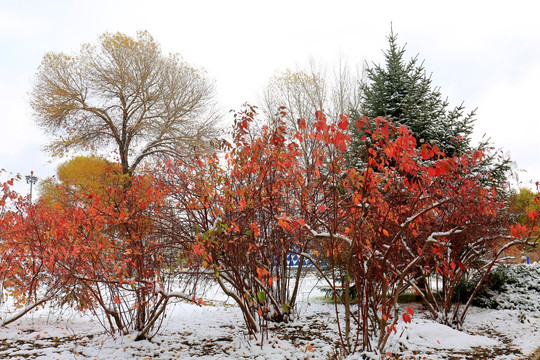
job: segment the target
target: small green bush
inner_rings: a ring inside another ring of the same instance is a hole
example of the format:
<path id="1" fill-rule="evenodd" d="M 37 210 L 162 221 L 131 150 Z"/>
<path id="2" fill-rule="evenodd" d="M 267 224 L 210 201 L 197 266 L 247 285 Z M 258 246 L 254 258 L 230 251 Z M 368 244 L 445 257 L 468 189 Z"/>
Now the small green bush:
<path id="1" fill-rule="evenodd" d="M 481 286 L 472 302 L 472 305 L 480 307 L 493 309 L 498 307 L 499 304 L 495 298 L 496 293 L 504 291 L 507 284 L 517 281 L 510 276 L 508 276 L 507 266 L 500 266 L 488 274 L 487 278 Z M 460 281 L 456 287 L 453 300 L 456 302 L 464 303 L 468 301 L 480 279 L 475 277 L 474 279 L 467 281 L 466 280 Z"/>

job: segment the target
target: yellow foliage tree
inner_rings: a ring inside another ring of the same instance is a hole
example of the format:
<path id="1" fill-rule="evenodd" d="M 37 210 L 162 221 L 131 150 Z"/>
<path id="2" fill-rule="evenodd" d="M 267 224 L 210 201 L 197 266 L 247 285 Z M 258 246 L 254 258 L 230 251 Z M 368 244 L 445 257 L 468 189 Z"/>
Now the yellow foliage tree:
<path id="1" fill-rule="evenodd" d="M 109 188 L 122 181 L 122 170 L 119 164 L 111 162 L 96 156 L 78 156 L 60 165 L 57 170 L 57 174 L 55 178 L 50 178 L 40 183 L 39 187 L 40 199 L 48 205 L 61 204 L 70 201 L 72 194 L 95 194 L 101 197 L 105 197 Z"/>

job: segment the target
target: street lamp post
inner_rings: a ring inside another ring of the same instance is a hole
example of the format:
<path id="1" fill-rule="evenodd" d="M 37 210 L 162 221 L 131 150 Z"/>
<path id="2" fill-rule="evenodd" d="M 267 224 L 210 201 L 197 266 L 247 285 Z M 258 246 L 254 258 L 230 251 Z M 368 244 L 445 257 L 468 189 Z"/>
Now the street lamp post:
<path id="1" fill-rule="evenodd" d="M 25 176 L 27 184 L 30 184 L 30 202 L 32 202 L 32 190 L 34 183 L 35 185 L 37 181 L 37 177 L 35 176 L 33 171 L 31 171 L 31 174 L 26 176 Z"/>

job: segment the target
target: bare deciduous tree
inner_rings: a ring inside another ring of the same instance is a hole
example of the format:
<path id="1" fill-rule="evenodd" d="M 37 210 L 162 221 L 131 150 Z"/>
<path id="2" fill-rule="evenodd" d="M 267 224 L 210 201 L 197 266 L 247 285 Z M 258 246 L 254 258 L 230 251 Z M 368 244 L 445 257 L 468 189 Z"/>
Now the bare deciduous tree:
<path id="1" fill-rule="evenodd" d="M 317 111 L 322 111 L 331 122 L 338 122 L 340 114 L 356 114 L 360 107 L 360 72 L 353 73 L 347 65 L 341 62 L 333 70 L 331 75 L 322 67 L 311 61 L 307 69 L 287 70 L 272 77 L 267 86 L 262 97 L 262 110 L 270 121 L 274 121 L 278 117 L 283 118 L 291 129 L 307 134 L 314 131 L 315 115 Z M 313 148 L 312 141 L 307 140 L 301 143 L 305 156 L 304 160 L 307 166 Z M 284 112 L 280 111 L 284 106 Z"/>
<path id="2" fill-rule="evenodd" d="M 49 53 L 45 55 L 38 70 L 30 101 L 37 123 L 54 137 L 47 148 L 53 156 L 61 156 L 71 150 L 83 150 L 110 149 L 110 144 L 117 149 L 123 173 L 133 173 L 142 160 L 155 155 L 183 156 L 203 150 L 216 134 L 216 123 L 218 119 L 214 99 L 214 85 L 203 72 L 188 65 L 176 54 L 164 55 L 159 45 L 148 32 L 138 32 L 135 39 L 121 33 L 101 35 L 96 44 L 84 44 L 78 54 L 71 56 L 61 53 Z"/>

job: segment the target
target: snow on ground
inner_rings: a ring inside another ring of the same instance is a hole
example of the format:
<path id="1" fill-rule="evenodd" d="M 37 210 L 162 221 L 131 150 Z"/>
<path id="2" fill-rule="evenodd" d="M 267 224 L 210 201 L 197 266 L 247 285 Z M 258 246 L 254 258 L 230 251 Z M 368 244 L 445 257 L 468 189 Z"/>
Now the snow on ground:
<path id="1" fill-rule="evenodd" d="M 424 319 L 416 319 L 406 326 L 405 325 L 402 337 L 407 340 L 402 342 L 407 344 L 409 349 L 415 349 L 419 350 L 426 349 L 434 349 L 439 350 L 448 349 L 453 350 L 470 350 L 475 346 L 493 347 L 498 345 L 497 341 L 481 335 L 473 335 L 461 332 L 447 326 Z"/>
<path id="2" fill-rule="evenodd" d="M 505 290 L 498 293 L 495 298 L 501 309 L 518 309 L 533 312 L 540 312 L 540 261 L 532 264 L 522 264 L 505 267 L 505 273 L 509 275 L 509 279 L 505 286 Z"/>
<path id="3" fill-rule="evenodd" d="M 458 331 L 452 328 L 421 317 L 420 316 L 412 320 L 411 324 L 402 324 L 398 329 L 398 334 L 392 339 L 394 348 L 390 348 L 389 351 L 399 353 L 403 359 L 421 358 L 432 359 L 469 359 L 473 360 L 482 359 L 526 359 L 540 347 L 540 314 L 527 314 L 514 310 L 501 310 L 483 309 L 472 307 L 465 322 L 463 331 Z"/>
<path id="4" fill-rule="evenodd" d="M 529 313 L 516 310 L 495 310 L 487 311 L 473 307 L 473 311 L 468 316 L 464 325 L 464 331 L 475 332 L 493 336 L 500 338 L 507 344 L 507 347 L 513 347 L 519 350 L 525 354 L 530 354 L 540 348 L 540 313 Z"/>
<path id="5" fill-rule="evenodd" d="M 152 341 L 134 341 L 134 334 L 114 337 L 105 333 L 99 324 L 88 315 L 83 315 L 69 310 L 55 311 L 41 309 L 0 330 L 0 358 L 19 359 L 231 359 L 336 359 L 337 339 L 333 305 L 324 300 L 314 277 L 308 277 L 303 284 L 298 317 L 288 324 L 273 326 L 268 338 L 261 347 L 259 339 L 251 339 L 246 335 L 241 312 L 219 292 L 212 293 L 209 305 L 200 307 L 193 304 L 177 303 L 170 308 L 160 334 L 154 337 Z M 397 334 L 389 340 L 388 350 L 395 355 L 389 358 L 410 359 L 494 359 L 501 360 L 526 358 L 540 346 L 540 312 L 516 310 L 491 310 L 472 308 L 464 327 L 464 331 L 459 331 L 424 318 L 421 311 L 416 311 L 411 324 L 400 324 Z M 348 359 L 362 359 L 357 353 Z"/>

